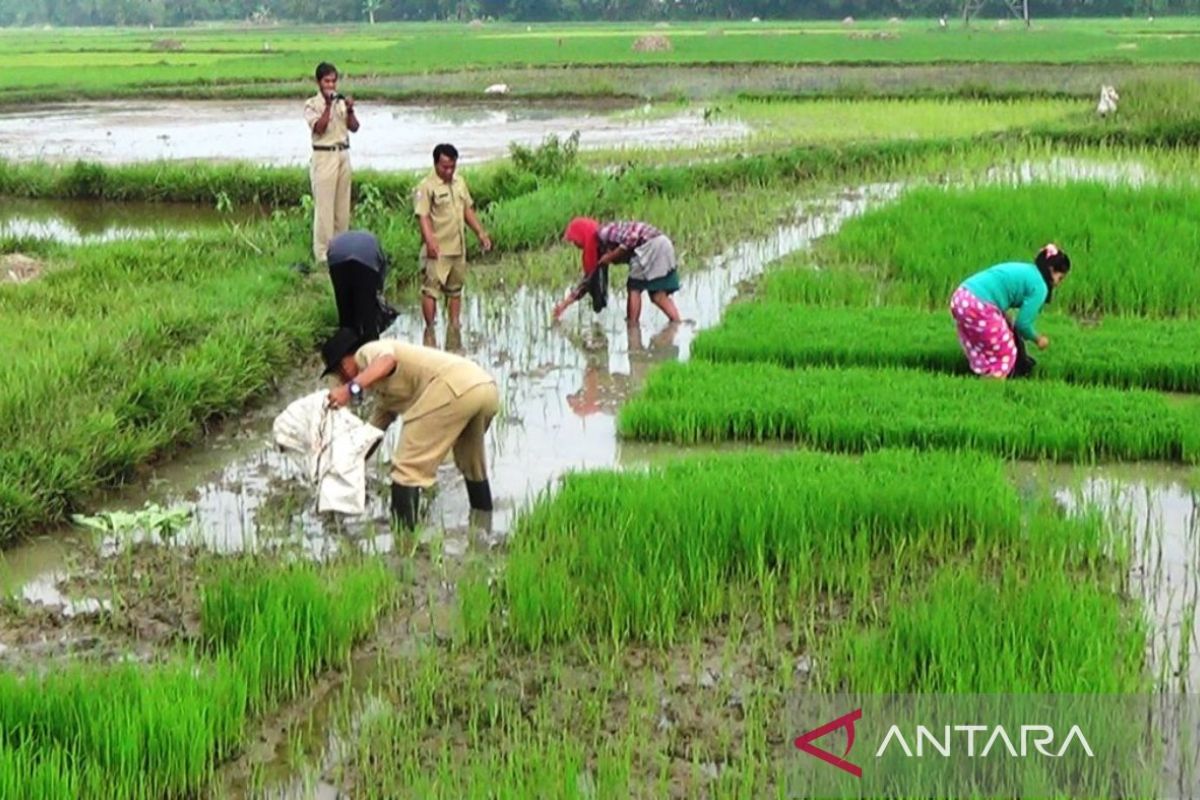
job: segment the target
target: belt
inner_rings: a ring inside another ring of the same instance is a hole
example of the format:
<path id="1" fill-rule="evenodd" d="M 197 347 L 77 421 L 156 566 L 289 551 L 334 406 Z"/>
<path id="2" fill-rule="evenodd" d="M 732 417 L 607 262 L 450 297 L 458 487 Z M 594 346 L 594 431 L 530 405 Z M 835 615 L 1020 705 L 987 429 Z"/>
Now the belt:
<path id="1" fill-rule="evenodd" d="M 313 151 L 335 151 L 348 150 L 350 146 L 347 142 L 342 144 L 330 145 L 313 145 Z"/>

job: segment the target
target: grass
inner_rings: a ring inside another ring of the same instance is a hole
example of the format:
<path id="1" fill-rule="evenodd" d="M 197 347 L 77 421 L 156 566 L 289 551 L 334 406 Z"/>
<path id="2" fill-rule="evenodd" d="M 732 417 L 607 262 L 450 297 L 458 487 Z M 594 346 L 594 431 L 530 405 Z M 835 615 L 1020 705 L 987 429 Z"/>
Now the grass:
<path id="1" fill-rule="evenodd" d="M 1073 272 L 1055 296 L 1054 306 L 1076 314 L 1108 313 L 1166 317 L 1192 316 L 1200 312 L 1200 275 L 1194 268 L 1194 254 L 1200 246 L 1200 235 L 1190 221 L 1200 214 L 1200 189 L 1190 186 L 1136 186 L 1074 181 L 1065 185 L 1042 183 L 1021 187 L 990 186 L 960 190 L 916 189 L 906 193 L 900 201 L 849 222 L 818 250 L 817 259 L 833 268 L 858 266 L 888 283 L 890 300 L 941 309 L 958 284 L 975 272 L 1002 261 L 1029 261 L 1045 242 L 1056 241 L 1072 258 Z"/>
<path id="2" fill-rule="evenodd" d="M 320 568 L 306 563 L 276 565 L 251 560 L 218 563 L 204 590 L 201 651 L 152 665 L 79 663 L 42 675 L 0 674 L 0 786 L 16 790 L 4 796 L 157 798 L 197 796 L 209 783 L 218 764 L 230 757 L 244 742 L 250 717 L 303 691 L 319 673 L 347 662 L 351 646 L 370 632 L 379 613 L 392 602 L 395 579 L 379 561 Z"/>
<path id="3" fill-rule="evenodd" d="M 1095 387 L 1083 388 L 1050 381 L 992 382 L 899 369 L 817 368 L 790 370 L 768 364 L 666 364 L 649 376 L 643 393 L 628 403 L 617 418 L 622 437 L 685 444 L 728 440 L 758 442 L 773 440 L 797 441 L 821 449 L 855 452 L 890 446 L 974 448 L 1013 458 L 1087 462 L 1101 459 L 1195 461 L 1200 455 L 1196 433 L 1200 404 L 1174 401 L 1153 392 Z M 737 393 L 713 391 L 718 387 L 737 387 Z"/>
<path id="4" fill-rule="evenodd" d="M 0 375 L 10 388 L 0 402 L 0 430 L 4 435 L 0 464 L 0 539 L 11 539 L 79 508 L 94 490 L 121 482 L 135 467 L 172 446 L 197 439 L 206 420 L 235 410 L 255 397 L 308 351 L 322 322 L 330 316 L 323 285 L 304 281 L 286 267 L 286 241 L 297 228 L 285 224 L 261 226 L 234 236 L 223 230 L 186 238 L 69 248 L 70 268 L 55 268 L 41 280 L 22 286 L 0 286 L 0 317 L 4 318 L 3 350 L 20 355 L 0 367 Z"/>
<path id="5" fill-rule="evenodd" d="M 758 142 L 793 145 L 852 140 L 861 141 L 901 138 L 949 138 L 968 137 L 1015 128 L 1029 128 L 1080 114 L 1086 107 L 1081 101 L 1039 99 L 1002 101 L 959 99 L 858 99 L 838 100 L 772 101 L 743 99 L 717 105 L 714 114 L 715 120 L 735 119 L 752 126 Z"/>
<path id="6" fill-rule="evenodd" d="M 75 92 L 119 91 L 128 87 L 305 80 L 322 58 L 336 62 L 351 81 L 361 76 L 521 66 L 850 63 L 1081 63 L 1168 63 L 1196 61 L 1193 20 L 1157 20 L 1155 27 L 1183 28 L 1188 35 L 1170 38 L 1136 20 L 1044 20 L 1030 32 L 1013 25 L 998 30 L 991 21 L 970 32 L 956 26 L 941 32 L 931 20 L 910 20 L 898 26 L 870 22 L 849 28 L 836 23 L 675 23 L 667 31 L 645 24 L 535 26 L 531 31 L 519 24 L 492 24 L 476 29 L 460 25 L 424 24 L 339 25 L 334 28 L 279 27 L 268 30 L 238 28 L 134 30 L 8 31 L 0 34 L 0 42 L 12 60 L 0 84 L 5 90 L 52 91 L 68 86 Z M 633 41 L 648 33 L 668 36 L 673 46 L 669 52 L 634 53 Z M 162 53 L 153 44 L 165 38 L 180 41 L 182 50 Z"/>
<path id="7" fill-rule="evenodd" d="M 691 348 L 695 358 L 713 362 L 767 362 L 787 367 L 837 366 L 908 367 L 969 376 L 970 372 L 948 310 L 938 311 L 891 307 L 826 307 L 766 301 L 740 304 L 730 308 L 720 326 L 700 333 Z M 1060 315 L 1048 315 L 1038 320 L 1037 329 L 1051 339 L 1051 347 L 1043 353 L 1029 343 L 1029 352 L 1039 361 L 1033 378 L 1087 384 L 1193 393 L 1200 392 L 1200 366 L 1192 355 L 1200 349 L 1200 324 L 1185 320 L 1147 320 L 1113 317 L 1087 326 Z M 781 282 L 796 286 L 800 281 L 784 277 Z"/>

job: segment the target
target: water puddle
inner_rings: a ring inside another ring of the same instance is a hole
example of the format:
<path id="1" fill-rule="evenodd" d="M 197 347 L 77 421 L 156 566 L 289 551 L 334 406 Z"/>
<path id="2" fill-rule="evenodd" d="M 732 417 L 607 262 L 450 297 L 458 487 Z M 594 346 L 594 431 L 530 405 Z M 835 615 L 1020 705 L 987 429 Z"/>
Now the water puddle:
<path id="1" fill-rule="evenodd" d="M 304 96 L 292 101 L 118 101 L 47 106 L 0 112 L 0 148 L 10 160 L 74 161 L 80 159 L 112 164 L 164 160 L 248 161 L 273 165 L 301 165 L 309 163 L 311 140 L 303 116 Z M 595 106 L 529 103 L 421 106 L 365 101 L 356 106 L 362 129 L 351 137 L 353 166 L 388 170 L 428 168 L 434 144 L 452 141 L 461 152 L 461 163 L 475 163 L 507 155 L 510 141 L 534 146 L 550 133 L 564 138 L 579 129 L 582 148 L 617 148 L 634 141 L 639 147 L 698 145 L 744 138 L 751 130 L 740 122 L 705 120 L 701 111 L 667 115 L 645 113 L 649 108 L 624 108 L 619 115 Z M 31 122 L 37 127 L 37 136 L 28 135 Z"/>
<path id="2" fill-rule="evenodd" d="M 252 209 L 238 209 L 236 216 L 219 213 L 215 208 L 191 204 L 40 200 L 5 198 L 0 206 L 0 237 L 27 237 L 53 240 L 69 244 L 79 244 L 131 238 L 140 238 L 221 225 L 228 219 L 243 219 Z"/>
<path id="3" fill-rule="evenodd" d="M 1200 686 L 1200 630 L 1196 614 L 1200 603 L 1200 493 L 1192 469 L 1166 466 L 1149 471 L 1144 467 L 1111 466 L 1088 471 L 1076 477 L 1060 480 L 1056 497 L 1070 511 L 1087 505 L 1103 509 L 1133 534 L 1130 590 L 1141 597 L 1152 636 L 1149 656 L 1152 674 L 1171 690 L 1188 693 Z"/>

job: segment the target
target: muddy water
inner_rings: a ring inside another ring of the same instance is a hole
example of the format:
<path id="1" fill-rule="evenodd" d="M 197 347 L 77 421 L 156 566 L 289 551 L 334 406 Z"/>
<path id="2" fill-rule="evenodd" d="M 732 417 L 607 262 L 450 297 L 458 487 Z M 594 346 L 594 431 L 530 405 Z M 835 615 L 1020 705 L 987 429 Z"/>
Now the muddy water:
<path id="1" fill-rule="evenodd" d="M 1069 510 L 1089 506 L 1101 508 L 1132 532 L 1131 589 L 1141 597 L 1152 636 L 1149 653 L 1152 672 L 1170 690 L 1193 693 L 1200 684 L 1200 630 L 1197 612 L 1200 601 L 1200 488 L 1192 468 L 1133 466 L 1113 466 L 1072 473 L 1061 471 L 1052 479 L 1058 486 L 1057 497 Z"/>
<path id="2" fill-rule="evenodd" d="M 74 244 L 161 235 L 165 231 L 184 231 L 217 226 L 229 219 L 243 219 L 250 209 L 239 209 L 237 215 L 225 215 L 210 207 L 188 204 L 150 203 L 111 203 L 91 201 L 35 200 L 4 198 L 0 203 L 0 237 L 30 237 Z"/>
<path id="3" fill-rule="evenodd" d="M 121 101 L 59 105 L 0 112 L 0 149 L 9 160 L 72 161 L 78 159 L 114 164 L 168 159 L 240 160 L 273 165 L 307 165 L 312 145 L 303 116 L 304 96 L 292 101 Z M 427 168 L 434 144 L 451 141 L 460 149 L 462 163 L 473 163 L 507 155 L 509 141 L 537 145 L 548 133 L 565 137 L 579 129 L 582 147 L 678 146 L 682 143 L 702 144 L 744 137 L 750 130 L 739 122 L 706 122 L 701 114 L 647 115 L 643 106 L 624 108 L 618 113 L 593 107 L 521 103 L 469 106 L 422 106 L 364 102 L 356 106 L 362 128 L 351 137 L 352 165 L 386 170 Z M 29 136 L 31 118 L 38 135 Z"/>

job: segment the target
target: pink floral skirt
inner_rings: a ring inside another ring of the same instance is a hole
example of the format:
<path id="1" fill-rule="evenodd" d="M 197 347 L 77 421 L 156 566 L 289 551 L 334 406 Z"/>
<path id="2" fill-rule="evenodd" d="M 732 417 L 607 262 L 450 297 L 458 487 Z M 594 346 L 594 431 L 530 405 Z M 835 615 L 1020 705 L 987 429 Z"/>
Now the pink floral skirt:
<path id="1" fill-rule="evenodd" d="M 987 375 L 997 377 L 1006 376 L 1011 372 L 1017 361 L 1017 348 L 1013 333 L 1004 314 L 995 306 L 982 301 L 965 288 L 959 287 L 951 298 L 950 311 L 956 323 L 959 340 L 973 372 L 978 375 Z"/>

